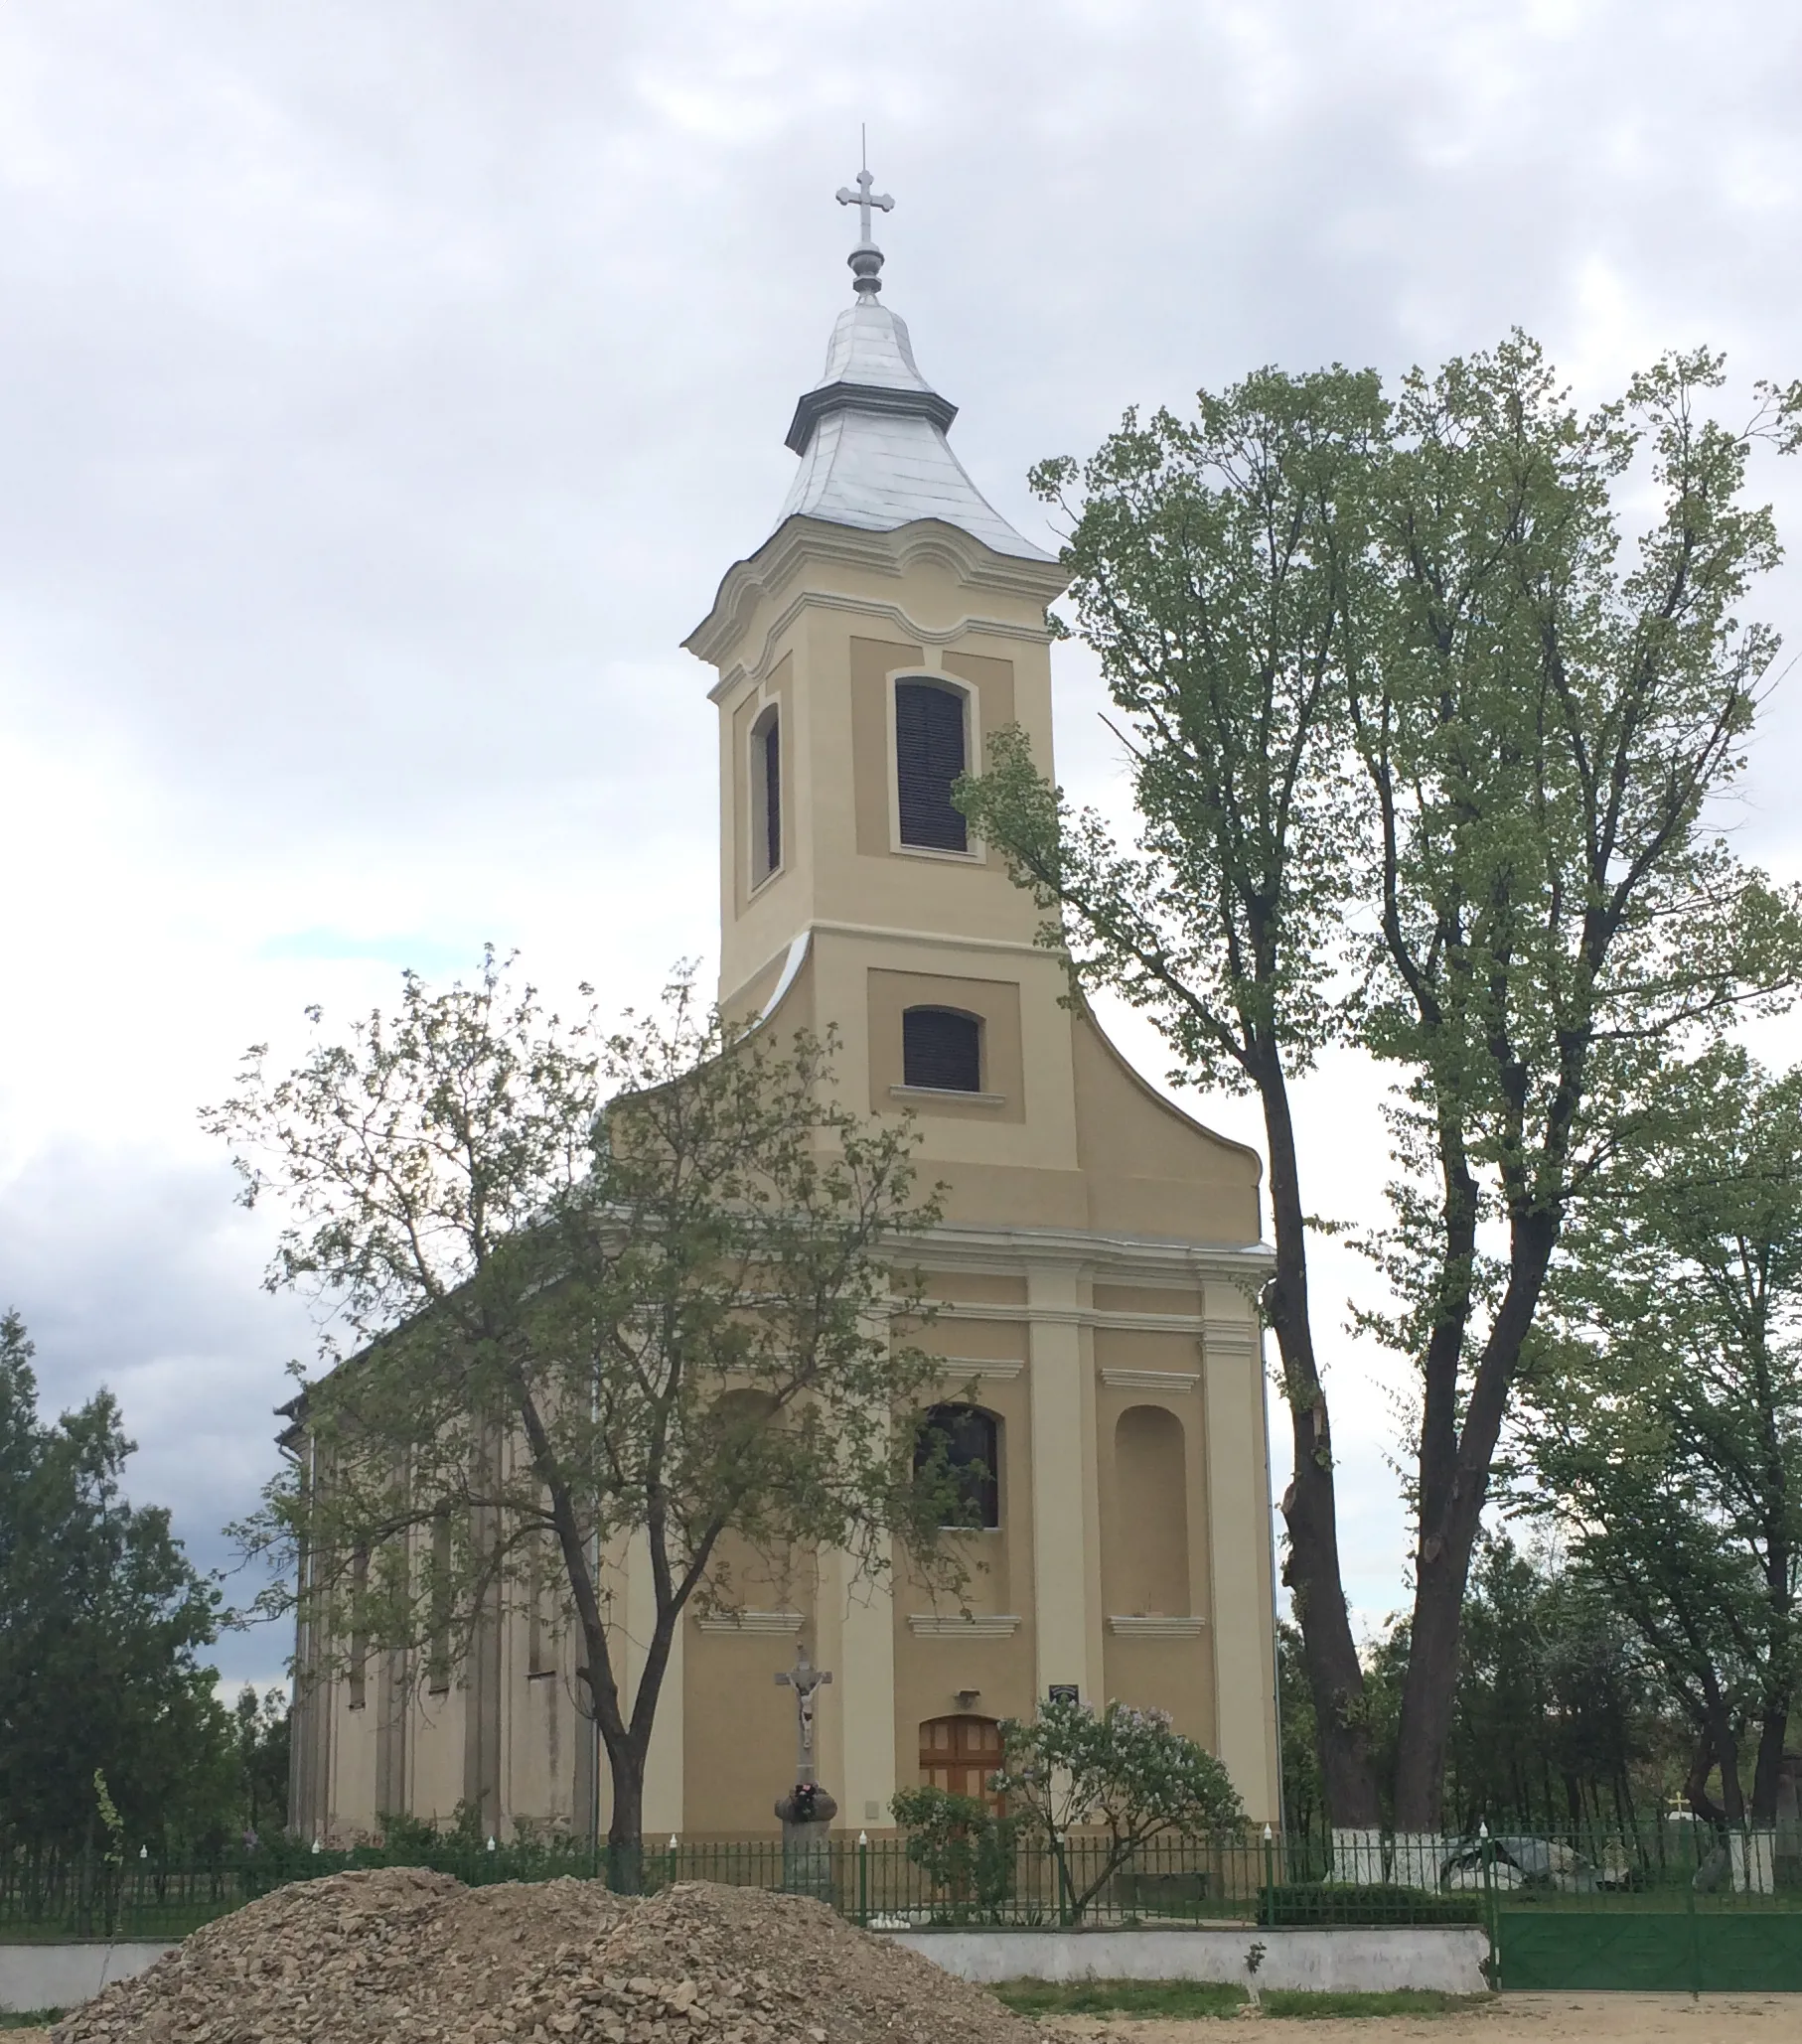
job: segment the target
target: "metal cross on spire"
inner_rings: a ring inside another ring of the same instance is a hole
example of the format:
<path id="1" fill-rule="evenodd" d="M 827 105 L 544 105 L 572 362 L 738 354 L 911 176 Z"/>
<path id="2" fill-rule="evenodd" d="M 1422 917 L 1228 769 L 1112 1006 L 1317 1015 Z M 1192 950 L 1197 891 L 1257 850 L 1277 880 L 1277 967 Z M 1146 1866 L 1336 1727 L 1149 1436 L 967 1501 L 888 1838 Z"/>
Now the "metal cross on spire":
<path id="1" fill-rule="evenodd" d="M 873 176 L 865 167 L 856 176 L 856 191 L 849 187 L 840 187 L 836 195 L 839 204 L 858 206 L 860 215 L 860 238 L 866 244 L 870 242 L 872 209 L 891 212 L 895 203 L 891 195 L 872 193 Z"/>
<path id="2" fill-rule="evenodd" d="M 895 203 L 891 195 L 873 193 L 873 177 L 867 168 L 865 147 L 865 161 L 856 178 L 855 187 L 840 187 L 835 196 L 838 204 L 859 207 L 860 241 L 847 260 L 854 273 L 854 290 L 861 297 L 874 297 L 881 290 L 880 273 L 884 256 L 871 239 L 871 210 L 892 211 Z"/>

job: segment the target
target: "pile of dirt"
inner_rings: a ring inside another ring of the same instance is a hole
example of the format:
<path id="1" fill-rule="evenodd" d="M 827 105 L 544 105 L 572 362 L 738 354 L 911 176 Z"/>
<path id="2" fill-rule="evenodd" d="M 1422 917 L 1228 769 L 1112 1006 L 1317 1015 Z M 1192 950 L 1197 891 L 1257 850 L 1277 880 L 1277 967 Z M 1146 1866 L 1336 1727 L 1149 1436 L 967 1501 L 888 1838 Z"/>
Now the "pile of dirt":
<path id="1" fill-rule="evenodd" d="M 201 1930 L 143 1974 L 116 1984 L 63 2020 L 50 2035 L 59 2044 L 1026 2044 L 1037 2032 L 981 1990 L 949 1976 L 918 1956 L 860 1932 L 813 1900 L 692 1882 L 635 1902 L 576 1879 L 467 1889 L 449 1876 L 410 1868 L 341 1874 L 288 1887 Z"/>

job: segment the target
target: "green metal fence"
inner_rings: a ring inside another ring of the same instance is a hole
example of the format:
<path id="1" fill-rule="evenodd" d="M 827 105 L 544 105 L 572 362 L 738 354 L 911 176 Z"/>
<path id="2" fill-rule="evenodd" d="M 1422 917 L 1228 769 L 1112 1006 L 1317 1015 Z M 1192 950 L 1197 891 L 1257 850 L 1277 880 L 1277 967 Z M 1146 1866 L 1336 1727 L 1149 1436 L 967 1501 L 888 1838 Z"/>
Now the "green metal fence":
<path id="1" fill-rule="evenodd" d="M 1189 1928 L 1480 1925 L 1488 1935 L 1491 1979 L 1501 1987 L 1802 1990 L 1802 1826 L 1724 1834 L 1686 1821 L 1604 1832 L 1365 1841 L 1336 1868 L 1321 1839 L 1243 1836 L 1152 1842 L 1118 1863 L 1105 1839 L 1081 1836 L 1055 1852 L 1040 1840 L 982 1853 L 932 1852 L 901 1837 L 836 1835 L 799 1849 L 776 1838 L 647 1840 L 640 1885 L 652 1889 L 697 1879 L 810 1894 L 870 1929 L 1139 1926 L 1176 1933 Z M 602 1861 L 588 1840 L 543 1839 L 495 1844 L 467 1835 L 435 1835 L 416 1825 L 391 1845 L 325 1852 L 288 1840 L 205 1863 L 160 1861 L 146 1853 L 113 1867 L 83 1861 L 52 1867 L 0 1857 L 0 1940 L 115 1938 L 175 1939 L 284 1883 L 359 1866 L 428 1863 L 471 1883 L 602 1875 Z"/>
<path id="2" fill-rule="evenodd" d="M 1441 1894 L 1404 1885 L 1335 1883 L 1316 1844 L 1256 1837 L 1153 1841 L 1119 1863 L 1104 1839 L 1077 1837 L 1055 1852 L 1039 1841 L 980 1858 L 933 1861 L 900 1837 L 863 1838 L 840 1834 L 799 1852 L 775 1838 L 646 1841 L 641 1886 L 654 1889 L 688 1879 L 813 1894 L 849 1919 L 872 1928 L 1148 1926 L 1473 1923 L 1483 1921 L 1483 1898 L 1475 1893 Z M 314 1851 L 291 1842 L 207 1863 L 167 1862 L 144 1855 L 115 1868 L 77 1863 L 51 1870 L 0 1860 L 0 1940 L 107 1938 L 175 1939 L 280 1885 L 354 1867 L 426 1863 L 475 1885 L 496 1881 L 604 1876 L 604 1861 L 585 1840 L 493 1845 L 448 1838 L 422 1848 L 414 1837 L 399 1852 L 369 1845 L 350 1851 Z"/>
<path id="3" fill-rule="evenodd" d="M 1496 1838 L 1486 1844 L 1485 1888 L 1491 1911 L 1494 1979 L 1503 1990 L 1802 1991 L 1802 1826 L 1787 1823 L 1763 1828 L 1718 1829 L 1681 1818 L 1631 1830 L 1569 1832 L 1561 1838 Z"/>

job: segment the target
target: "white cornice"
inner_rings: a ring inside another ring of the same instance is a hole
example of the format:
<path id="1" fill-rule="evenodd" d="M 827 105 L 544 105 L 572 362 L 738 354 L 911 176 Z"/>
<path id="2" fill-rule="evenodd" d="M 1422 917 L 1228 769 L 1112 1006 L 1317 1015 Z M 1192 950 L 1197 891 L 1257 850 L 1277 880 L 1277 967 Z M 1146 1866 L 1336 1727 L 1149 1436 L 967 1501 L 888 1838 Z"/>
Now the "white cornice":
<path id="1" fill-rule="evenodd" d="M 1086 1307 L 1030 1306 L 1026 1303 L 986 1303 L 935 1300 L 935 1314 L 939 1319 L 1016 1323 L 1030 1320 L 1042 1324 L 1140 1332 L 1185 1334 L 1201 1341 L 1205 1324 L 1198 1316 L 1157 1314 Z M 1250 1348 L 1250 1342 L 1222 1344 Z"/>
<path id="2" fill-rule="evenodd" d="M 1012 1636 L 1020 1624 L 1020 1618 L 1013 1614 L 964 1614 L 910 1613 L 907 1618 L 910 1629 L 916 1637 L 999 1638 Z"/>
<path id="3" fill-rule="evenodd" d="M 1265 1243 L 1203 1245 L 1181 1240 L 1045 1227 L 987 1227 L 944 1222 L 916 1240 L 908 1259 L 926 1266 L 1004 1272 L 1035 1263 L 1067 1265 L 1073 1261 L 1107 1280 L 1116 1270 L 1174 1283 L 1198 1280 L 1255 1288 L 1274 1270 L 1274 1250 Z M 1183 1316 L 1153 1316 L 1153 1325 L 1195 1326 L 1196 1322 Z M 1221 1330 L 1242 1325 L 1256 1334 L 1250 1316 L 1244 1323 L 1220 1321 Z M 1023 1306 L 999 1317 L 1024 1318 Z"/>
<path id="4" fill-rule="evenodd" d="M 943 1359 L 946 1381 L 1011 1381 L 1019 1377 L 1025 1368 L 1023 1361 L 948 1357 Z"/>
<path id="5" fill-rule="evenodd" d="M 974 936 L 821 919 L 811 926 L 817 933 L 903 945 L 927 947 L 934 949 L 955 949 L 1009 954 L 1027 954 L 1045 958 L 1061 968 L 1062 960 L 1044 947 L 1029 940 Z"/>
<path id="6" fill-rule="evenodd" d="M 1112 1387 L 1135 1389 L 1152 1389 L 1175 1395 L 1192 1393 L 1199 1389 L 1201 1379 L 1200 1373 L 1164 1371 L 1145 1369 L 1120 1368 L 1104 1366 L 1100 1374 L 1104 1384 Z"/>
<path id="7" fill-rule="evenodd" d="M 1119 1636 L 1149 1638 L 1195 1638 L 1201 1636 L 1207 1621 L 1199 1616 L 1158 1616 L 1113 1615 L 1107 1621 L 1110 1631 Z"/>
<path id="8" fill-rule="evenodd" d="M 727 569 L 708 615 L 681 644 L 708 664 L 720 664 L 748 628 L 758 603 L 774 596 L 806 563 L 819 561 L 872 570 L 901 579 L 920 561 L 948 566 L 964 587 L 1026 598 L 1042 609 L 1061 593 L 1069 579 L 1058 563 L 998 554 L 960 529 L 937 519 L 920 520 L 892 531 L 867 530 L 799 515 L 788 518 L 757 552 Z M 712 692 L 716 697 L 746 675 L 760 673 L 773 642 L 799 612 L 809 604 L 889 618 L 926 643 L 943 644 L 972 629 L 1048 641 L 1048 628 L 968 616 L 950 630 L 925 628 L 898 606 L 821 590 L 798 595 L 768 631 L 757 661 L 735 663 Z"/>
<path id="9" fill-rule="evenodd" d="M 801 1631 L 804 1616 L 798 1611 L 745 1609 L 733 1612 L 717 1612 L 698 1617 L 695 1622 L 698 1631 L 704 1634 L 791 1635 Z"/>

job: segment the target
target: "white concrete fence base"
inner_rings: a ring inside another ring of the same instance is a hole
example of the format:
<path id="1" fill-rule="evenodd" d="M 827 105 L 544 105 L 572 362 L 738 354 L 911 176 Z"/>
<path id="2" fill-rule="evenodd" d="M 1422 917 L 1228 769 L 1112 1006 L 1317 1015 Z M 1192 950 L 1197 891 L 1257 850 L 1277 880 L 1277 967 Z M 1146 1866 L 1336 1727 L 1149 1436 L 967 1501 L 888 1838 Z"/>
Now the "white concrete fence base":
<path id="1" fill-rule="evenodd" d="M 1073 1983 L 1089 1979 L 1184 1980 L 1314 1991 L 1383 1992 L 1409 1988 L 1469 1995 L 1487 1992 L 1488 1934 L 1481 1926 L 1397 1926 L 1329 1929 L 1246 1927 L 1231 1929 L 1152 1931 L 957 1930 L 885 1933 L 891 1942 L 907 1947 L 959 1977 L 985 1984 L 1020 1978 Z"/>
<path id="2" fill-rule="evenodd" d="M 74 2007 L 97 1994 L 107 1984 L 143 1971 L 172 1947 L 167 1943 L 132 1942 L 14 1945 L 0 1943 L 0 2011 L 10 2013 Z"/>
<path id="3" fill-rule="evenodd" d="M 1018 1978 L 1073 1982 L 1093 1978 L 1177 1979 L 1322 1991 L 1386 1991 L 1413 1988 L 1475 1994 L 1486 1990 L 1487 1934 L 1479 1927 L 1268 1928 L 1245 1926 L 1232 1929 L 1163 1931 L 1049 1930 L 930 1931 L 884 1934 L 958 1976 L 980 1984 Z M 75 2007 L 109 1983 L 142 1972 L 171 1946 L 136 1942 L 112 1944 L 0 1945 L 0 2011 Z M 1263 1947 L 1255 1971 L 1250 1959 L 1255 1947 Z"/>

